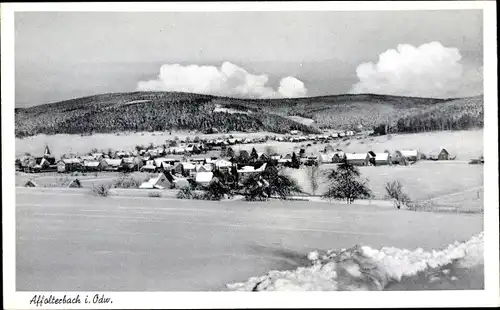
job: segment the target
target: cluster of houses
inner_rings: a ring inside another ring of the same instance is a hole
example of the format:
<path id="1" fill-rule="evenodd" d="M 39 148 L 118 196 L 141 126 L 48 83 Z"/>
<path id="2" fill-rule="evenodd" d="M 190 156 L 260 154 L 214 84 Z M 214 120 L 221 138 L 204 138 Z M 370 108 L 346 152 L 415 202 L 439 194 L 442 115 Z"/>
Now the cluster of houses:
<path id="1" fill-rule="evenodd" d="M 165 148 L 140 149 L 132 151 L 120 151 L 106 154 L 101 152 L 96 152 L 76 157 L 55 159 L 47 146 L 43 156 L 38 157 L 26 156 L 16 160 L 16 166 L 17 170 L 28 172 L 36 172 L 55 171 L 60 173 L 78 171 L 84 172 L 101 171 L 119 171 L 128 172 L 139 171 L 152 173 L 167 171 L 173 175 L 180 175 L 194 178 L 200 172 L 211 172 L 216 169 L 230 169 L 234 166 L 243 173 L 250 172 L 255 169 L 252 165 L 246 166 L 230 157 L 205 157 L 201 155 L 197 156 L 193 150 L 179 149 L 179 153 L 173 153 Z M 395 165 L 399 164 L 408 165 L 421 159 L 440 160 L 447 160 L 454 159 L 446 149 L 430 153 L 427 158 L 416 150 L 406 150 L 396 151 L 392 154 L 387 151 L 378 154 L 372 151 L 359 153 L 347 153 L 339 149 L 335 150 L 330 145 L 323 152 L 306 154 L 305 149 L 301 149 L 300 153 L 296 154 L 290 153 L 284 155 L 276 154 L 257 153 L 254 162 L 263 163 L 272 161 L 279 166 L 293 166 L 294 157 L 295 155 L 295 165 L 315 165 L 341 162 L 343 158 L 353 165 L 364 166 Z M 194 144 L 188 147 L 199 147 Z"/>

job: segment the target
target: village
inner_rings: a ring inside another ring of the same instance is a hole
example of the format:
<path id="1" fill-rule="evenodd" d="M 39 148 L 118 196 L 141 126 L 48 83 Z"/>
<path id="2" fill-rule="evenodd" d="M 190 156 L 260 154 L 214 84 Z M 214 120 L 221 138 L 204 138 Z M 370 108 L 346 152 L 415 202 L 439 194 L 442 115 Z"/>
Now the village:
<path id="1" fill-rule="evenodd" d="M 426 155 L 415 149 L 375 152 L 371 150 L 364 152 L 345 152 L 341 149 L 335 149 L 330 142 L 341 139 L 346 140 L 371 134 L 351 131 L 318 135 L 303 135 L 297 131 L 292 131 L 285 137 L 269 136 L 258 138 L 235 138 L 230 135 L 211 139 L 190 138 L 169 140 L 161 146 L 137 146 L 132 150 L 114 150 L 102 151 L 94 149 L 85 154 L 62 154 L 58 160 L 51 154 L 50 147 L 46 146 L 43 155 L 35 156 L 28 154 L 16 159 L 16 170 L 27 173 L 56 172 L 62 174 L 67 173 L 116 172 L 149 172 L 150 178 L 138 187 L 146 189 L 180 189 L 192 183 L 208 185 L 214 177 L 214 172 L 238 175 L 242 179 L 246 176 L 262 173 L 269 162 L 276 166 L 296 169 L 307 166 L 316 166 L 328 164 L 337 164 L 344 160 L 355 166 L 370 166 L 411 165 L 421 160 L 431 160 L 438 161 L 455 159 L 445 148 Z M 265 152 L 258 152 L 254 149 L 235 152 L 232 147 L 254 143 L 264 144 L 270 140 L 281 142 L 306 142 L 295 152 L 281 154 L 269 146 Z M 325 144 L 319 151 L 310 151 L 311 144 Z M 484 163 L 484 159 L 480 158 L 470 163 Z M 25 186 L 36 186 L 35 181 L 29 181 Z M 70 186 L 79 186 L 74 181 Z"/>

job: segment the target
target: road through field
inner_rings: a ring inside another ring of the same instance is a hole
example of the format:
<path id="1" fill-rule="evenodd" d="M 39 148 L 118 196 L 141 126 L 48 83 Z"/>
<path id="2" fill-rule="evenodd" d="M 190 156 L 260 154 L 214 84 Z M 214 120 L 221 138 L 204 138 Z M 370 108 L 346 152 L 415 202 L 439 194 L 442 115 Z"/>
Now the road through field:
<path id="1" fill-rule="evenodd" d="M 239 201 L 210 202 L 156 198 L 106 197 L 78 194 L 65 195 L 55 191 L 39 192 L 35 189 L 16 188 L 16 290 L 69 291 L 73 290 L 154 291 L 174 291 L 225 290 L 225 284 L 247 280 L 251 276 L 260 275 L 274 269 L 292 269 L 308 263 L 305 257 L 308 251 L 347 248 L 359 243 L 377 248 L 383 246 L 393 246 L 412 249 L 421 247 L 427 250 L 444 246 L 457 240 L 465 240 L 484 229 L 481 215 L 461 214 L 440 214 L 380 208 L 373 205 L 338 205 L 310 202 L 281 202 L 251 203 Z"/>

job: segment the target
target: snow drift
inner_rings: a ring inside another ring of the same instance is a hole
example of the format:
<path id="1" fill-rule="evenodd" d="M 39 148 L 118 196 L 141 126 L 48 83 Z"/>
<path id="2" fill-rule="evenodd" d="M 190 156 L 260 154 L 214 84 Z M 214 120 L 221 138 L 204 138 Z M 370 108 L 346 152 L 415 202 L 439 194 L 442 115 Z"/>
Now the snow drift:
<path id="1" fill-rule="evenodd" d="M 238 291 L 309 291 L 384 290 L 389 284 L 402 281 L 402 279 L 427 273 L 426 281 L 432 282 L 437 272 L 445 276 L 450 275 L 451 280 L 455 280 L 450 274 L 450 268 L 472 268 L 483 264 L 484 242 L 484 232 L 480 234 L 463 243 L 456 242 L 438 251 L 427 252 L 420 248 L 413 251 L 391 247 L 384 247 L 379 250 L 357 245 L 350 249 L 338 251 L 330 250 L 323 254 L 312 252 L 308 254 L 308 259 L 312 262 L 312 266 L 306 267 L 300 267 L 292 271 L 272 271 L 263 276 L 250 278 L 247 282 L 241 283 L 227 284 L 228 289 Z"/>

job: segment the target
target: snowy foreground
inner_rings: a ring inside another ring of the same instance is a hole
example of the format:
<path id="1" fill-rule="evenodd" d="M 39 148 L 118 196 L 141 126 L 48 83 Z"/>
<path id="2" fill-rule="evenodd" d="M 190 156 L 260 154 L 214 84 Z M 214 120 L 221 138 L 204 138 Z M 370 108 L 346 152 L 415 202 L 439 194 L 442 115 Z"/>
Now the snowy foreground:
<path id="1" fill-rule="evenodd" d="M 308 254 L 308 258 L 313 264 L 309 267 L 300 267 L 293 271 L 272 271 L 264 276 L 251 278 L 245 283 L 227 284 L 228 289 L 238 291 L 316 291 L 355 290 L 385 290 L 390 283 L 397 283 L 410 277 L 430 282 L 436 281 L 440 275 L 445 277 L 449 275 L 451 281 L 457 281 L 456 277 L 450 275 L 450 269 L 464 268 L 473 268 L 483 264 L 484 238 L 483 232 L 465 242 L 451 244 L 441 250 L 429 252 L 419 249 L 413 251 L 391 247 L 384 247 L 378 250 L 365 246 L 358 246 L 345 250 L 337 251 L 331 250 L 323 254 L 312 252 Z"/>

